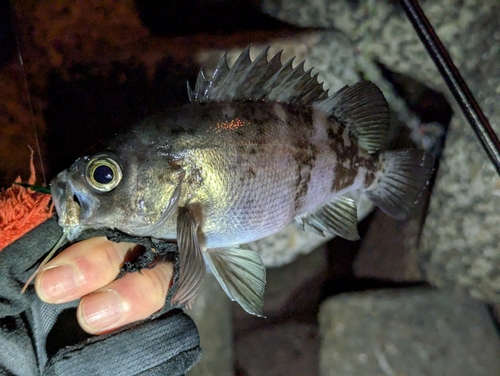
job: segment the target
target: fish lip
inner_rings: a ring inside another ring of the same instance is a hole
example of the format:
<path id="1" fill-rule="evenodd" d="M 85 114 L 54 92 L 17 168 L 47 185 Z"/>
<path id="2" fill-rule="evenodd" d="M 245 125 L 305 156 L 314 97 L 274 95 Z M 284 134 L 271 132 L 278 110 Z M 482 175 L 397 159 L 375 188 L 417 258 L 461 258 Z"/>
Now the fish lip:
<path id="1" fill-rule="evenodd" d="M 59 218 L 62 218 L 66 209 L 66 200 L 68 196 L 67 194 L 68 186 L 67 176 L 66 172 L 61 172 L 57 177 L 52 180 L 50 184 L 50 188 L 51 192 L 52 200 Z"/>
<path id="2" fill-rule="evenodd" d="M 69 231 L 71 238 L 76 238 L 82 231 L 88 227 L 88 223 L 91 219 L 92 215 L 99 205 L 99 200 L 88 193 L 88 191 L 74 180 L 70 171 L 63 171 L 57 175 L 57 177 L 52 180 L 50 185 L 52 198 L 57 213 L 59 218 L 59 225 L 64 229 Z M 70 203 L 78 208 L 79 213 L 77 218 L 70 217 Z"/>

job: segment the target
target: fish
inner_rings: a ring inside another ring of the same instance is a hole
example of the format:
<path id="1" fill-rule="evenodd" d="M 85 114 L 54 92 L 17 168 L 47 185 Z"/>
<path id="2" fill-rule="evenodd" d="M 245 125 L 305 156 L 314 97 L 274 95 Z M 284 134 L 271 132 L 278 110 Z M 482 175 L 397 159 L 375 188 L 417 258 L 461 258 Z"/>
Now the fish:
<path id="1" fill-rule="evenodd" d="M 387 136 L 390 118 L 389 108 L 383 94 L 375 84 L 366 80 L 346 86 L 330 96 L 311 69 L 304 71 L 304 61 L 293 68 L 293 59 L 282 64 L 280 52 L 268 60 L 269 46 L 252 61 L 247 46 L 230 69 L 226 53 L 220 60 L 212 76 L 208 79 L 202 67 L 193 88 L 188 84 L 189 103 L 148 117 L 126 131 L 115 136 L 99 152 L 78 158 L 71 167 L 57 175 L 51 182 L 50 187 L 59 222 L 69 240 L 73 240 L 85 229 L 111 228 L 136 236 L 177 242 L 180 262 L 179 286 L 172 300 L 178 304 L 190 304 L 200 292 L 207 270 L 212 272 L 227 295 L 251 315 L 263 316 L 263 299 L 266 280 L 266 270 L 258 254 L 244 244 L 275 234 L 296 219 L 304 228 L 322 235 L 329 233 L 351 240 L 359 240 L 356 203 L 343 195 L 354 190 L 361 190 L 373 203 L 390 216 L 399 219 L 407 218 L 433 171 L 433 157 L 421 150 L 381 151 Z"/>

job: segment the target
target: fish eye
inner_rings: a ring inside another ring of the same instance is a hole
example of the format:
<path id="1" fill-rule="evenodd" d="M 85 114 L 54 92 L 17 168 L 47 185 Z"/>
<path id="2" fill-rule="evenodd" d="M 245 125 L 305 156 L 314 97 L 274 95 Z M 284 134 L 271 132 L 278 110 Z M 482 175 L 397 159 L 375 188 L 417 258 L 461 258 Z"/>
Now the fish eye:
<path id="1" fill-rule="evenodd" d="M 97 167 L 96 167 L 93 173 L 93 178 L 97 183 L 102 184 L 108 184 L 113 181 L 114 175 L 113 169 L 110 166 L 106 165 L 101 165 Z"/>
<path id="2" fill-rule="evenodd" d="M 112 158 L 106 155 L 99 155 L 90 159 L 86 168 L 86 177 L 87 181 L 92 188 L 100 192 L 108 192 L 115 188 L 121 180 L 122 176 L 122 170 L 118 163 Z"/>

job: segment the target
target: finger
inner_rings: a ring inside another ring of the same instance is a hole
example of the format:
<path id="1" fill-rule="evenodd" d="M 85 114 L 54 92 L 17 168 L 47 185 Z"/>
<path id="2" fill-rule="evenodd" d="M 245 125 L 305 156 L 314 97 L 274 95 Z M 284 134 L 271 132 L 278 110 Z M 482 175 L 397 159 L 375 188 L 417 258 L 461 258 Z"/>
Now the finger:
<path id="1" fill-rule="evenodd" d="M 124 325 L 146 318 L 163 307 L 169 289 L 171 285 L 173 273 L 173 267 L 171 263 L 162 263 L 151 269 L 144 269 L 139 273 L 131 273 L 111 283 L 104 288 L 93 293 L 83 298 L 80 303 L 77 312 L 77 318 L 82 329 L 91 334 L 95 334 L 113 330 Z"/>
<path id="2" fill-rule="evenodd" d="M 103 237 L 84 240 L 69 247 L 47 264 L 39 274 L 35 282 L 35 289 L 41 300 L 50 303 L 61 303 L 78 299 L 108 284 L 116 278 L 125 255 L 135 245 L 130 243 L 114 243 Z"/>

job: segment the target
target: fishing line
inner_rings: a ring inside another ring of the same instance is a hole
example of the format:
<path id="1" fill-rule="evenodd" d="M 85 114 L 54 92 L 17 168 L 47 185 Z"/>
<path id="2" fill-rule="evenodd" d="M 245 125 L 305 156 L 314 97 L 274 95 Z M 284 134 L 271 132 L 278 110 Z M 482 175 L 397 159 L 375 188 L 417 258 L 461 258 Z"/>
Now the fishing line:
<path id="1" fill-rule="evenodd" d="M 23 287 L 21 291 L 21 295 L 22 294 L 24 293 L 31 282 L 38 274 L 42 269 L 50 260 L 59 248 L 66 243 L 69 235 L 70 231 L 69 229 L 65 229 L 62 235 L 54 246 L 35 271 L 28 279 Z"/>
<path id="2" fill-rule="evenodd" d="M 405 12 L 407 17 L 413 26 L 417 34 L 424 45 L 429 55 L 433 60 L 440 73 L 475 133 L 498 173 L 500 176 L 500 141 L 491 126 L 487 118 L 454 64 L 446 49 L 435 32 L 432 26 L 419 5 L 417 0 L 400 0 L 400 4 Z"/>
<path id="3" fill-rule="evenodd" d="M 36 127 L 34 116 L 34 112 L 28 82 L 26 70 L 22 56 L 21 52 L 20 43 L 18 35 L 19 25 L 16 11 L 11 11 L 12 16 L 11 18 L 14 31 L 18 57 L 18 59 L 22 69 L 23 80 L 24 84 L 24 89 L 26 90 L 28 102 L 30 113 L 31 124 L 33 128 L 36 142 L 36 146 L 40 163 L 43 180 L 46 187 L 47 183 L 45 171 L 38 134 Z M 14 18 L 15 20 L 15 26 L 14 23 Z"/>

